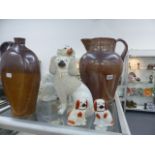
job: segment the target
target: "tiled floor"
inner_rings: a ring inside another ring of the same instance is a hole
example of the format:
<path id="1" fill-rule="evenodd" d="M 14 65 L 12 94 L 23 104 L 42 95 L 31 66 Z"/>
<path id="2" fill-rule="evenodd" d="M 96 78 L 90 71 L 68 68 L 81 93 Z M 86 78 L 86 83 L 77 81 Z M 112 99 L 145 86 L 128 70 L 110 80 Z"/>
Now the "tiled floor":
<path id="1" fill-rule="evenodd" d="M 131 134 L 138 135 L 155 135 L 155 113 L 151 113 L 139 112 L 127 111 L 126 114 L 126 116 L 128 123 L 131 133 Z"/>

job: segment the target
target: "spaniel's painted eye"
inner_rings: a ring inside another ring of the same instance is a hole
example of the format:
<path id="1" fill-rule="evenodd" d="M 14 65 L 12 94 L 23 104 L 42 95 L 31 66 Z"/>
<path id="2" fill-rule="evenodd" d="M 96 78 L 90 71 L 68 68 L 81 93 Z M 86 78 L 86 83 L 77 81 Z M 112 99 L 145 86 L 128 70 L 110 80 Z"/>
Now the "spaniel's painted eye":
<path id="1" fill-rule="evenodd" d="M 102 109 L 105 107 L 102 105 L 100 105 L 99 108 Z"/>
<path id="2" fill-rule="evenodd" d="M 82 104 L 82 107 L 86 107 L 86 104 Z"/>

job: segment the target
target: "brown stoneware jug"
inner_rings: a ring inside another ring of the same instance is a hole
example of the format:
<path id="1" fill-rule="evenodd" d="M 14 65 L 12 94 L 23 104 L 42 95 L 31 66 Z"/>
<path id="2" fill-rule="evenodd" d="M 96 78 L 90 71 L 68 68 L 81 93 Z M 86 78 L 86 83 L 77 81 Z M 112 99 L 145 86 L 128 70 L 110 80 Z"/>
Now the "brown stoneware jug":
<path id="1" fill-rule="evenodd" d="M 11 105 L 12 112 L 14 116 L 28 116 L 34 113 L 35 111 L 36 103 L 39 89 L 40 81 L 40 66 L 39 61 L 36 55 L 29 49 L 25 46 L 25 39 L 23 38 L 15 38 L 15 42 L 14 43 L 8 50 L 3 53 L 1 60 L 1 76 L 5 94 L 8 100 Z"/>
<path id="2" fill-rule="evenodd" d="M 87 53 L 82 56 L 80 60 L 80 73 L 82 81 L 87 85 L 91 92 L 94 100 L 99 98 L 103 98 L 105 101 L 109 102 L 113 100 L 118 83 L 122 72 L 123 66 L 123 61 L 126 55 L 128 50 L 128 46 L 126 42 L 124 40 L 120 39 L 115 40 L 114 38 L 95 38 L 91 39 L 83 39 L 81 40 L 85 47 L 87 51 Z M 125 47 L 123 52 L 120 57 L 115 51 L 116 44 L 117 42 L 121 42 L 123 43 Z"/>

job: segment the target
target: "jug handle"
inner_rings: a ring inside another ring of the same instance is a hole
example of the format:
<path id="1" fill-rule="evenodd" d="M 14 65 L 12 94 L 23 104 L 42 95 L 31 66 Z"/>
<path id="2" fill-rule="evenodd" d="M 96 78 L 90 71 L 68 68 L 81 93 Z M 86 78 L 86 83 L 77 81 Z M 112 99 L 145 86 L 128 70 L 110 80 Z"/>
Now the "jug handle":
<path id="1" fill-rule="evenodd" d="M 115 41 L 117 42 L 122 42 L 123 43 L 125 47 L 121 55 L 123 62 L 126 55 L 128 50 L 128 46 L 126 42 L 122 39 L 121 40 L 120 38 Z"/>

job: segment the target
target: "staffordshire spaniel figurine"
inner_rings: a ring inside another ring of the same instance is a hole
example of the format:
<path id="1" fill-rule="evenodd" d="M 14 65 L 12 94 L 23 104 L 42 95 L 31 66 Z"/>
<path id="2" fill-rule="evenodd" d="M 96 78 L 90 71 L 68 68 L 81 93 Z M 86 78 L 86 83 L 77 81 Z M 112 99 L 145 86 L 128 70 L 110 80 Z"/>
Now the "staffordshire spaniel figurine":
<path id="1" fill-rule="evenodd" d="M 88 107 L 88 101 L 85 99 L 81 100 L 77 100 L 73 109 L 68 113 L 68 117 L 67 124 L 71 126 L 85 126 L 86 124 L 86 118 L 85 116 L 86 110 Z"/>
<path id="2" fill-rule="evenodd" d="M 94 102 L 95 119 L 94 123 L 96 131 L 97 130 L 104 130 L 106 131 L 108 126 L 113 126 L 114 123 L 111 112 L 110 111 L 106 109 L 105 102 L 103 99 L 96 99 Z"/>

